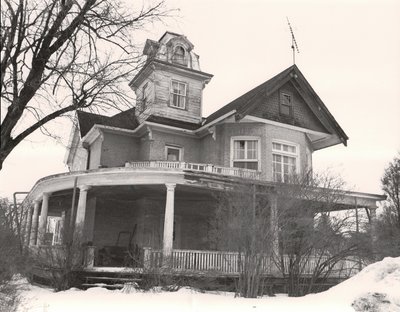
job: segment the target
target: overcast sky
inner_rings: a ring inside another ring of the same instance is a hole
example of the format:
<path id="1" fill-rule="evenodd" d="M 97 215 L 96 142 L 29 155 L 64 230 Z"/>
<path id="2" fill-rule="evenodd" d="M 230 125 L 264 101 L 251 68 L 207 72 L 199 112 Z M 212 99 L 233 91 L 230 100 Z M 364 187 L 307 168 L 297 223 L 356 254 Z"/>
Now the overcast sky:
<path id="1" fill-rule="evenodd" d="M 292 65 L 291 38 L 286 18 L 290 19 L 300 51 L 296 56 L 296 64 L 349 137 L 348 147 L 337 146 L 313 153 L 314 167 L 318 170 L 328 167 L 341 174 L 354 190 L 380 194 L 380 178 L 386 165 L 393 159 L 400 150 L 400 1 L 271 1 L 171 0 L 166 3 L 171 7 L 180 8 L 179 17 L 168 21 L 166 25 L 156 25 L 144 35 L 138 37 L 138 43 L 143 45 L 146 37 L 157 41 L 166 30 L 184 34 L 195 46 L 194 51 L 200 55 L 200 64 L 203 71 L 213 74 L 213 78 L 204 91 L 204 116 L 208 115 L 222 106 Z M 11 196 L 14 191 L 29 191 L 37 180 L 45 176 L 67 170 L 63 162 L 70 125 L 63 121 L 52 124 L 63 138 L 63 144 L 48 139 L 39 132 L 15 149 L 6 161 L 0 174 L 0 196 Z"/>

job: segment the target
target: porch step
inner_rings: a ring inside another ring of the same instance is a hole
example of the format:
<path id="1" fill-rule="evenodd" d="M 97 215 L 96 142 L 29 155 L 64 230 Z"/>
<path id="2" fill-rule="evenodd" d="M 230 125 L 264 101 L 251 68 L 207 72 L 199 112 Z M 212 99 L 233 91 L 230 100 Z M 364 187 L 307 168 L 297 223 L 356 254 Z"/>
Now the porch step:
<path id="1" fill-rule="evenodd" d="M 139 278 L 129 277 L 107 276 L 92 276 L 94 275 L 88 276 L 88 275 L 83 277 L 84 282 L 80 284 L 82 288 L 101 287 L 109 289 L 121 289 L 124 287 L 126 283 L 137 283 L 141 281 L 141 279 Z"/>
<path id="2" fill-rule="evenodd" d="M 85 289 L 93 287 L 100 287 L 108 289 L 122 289 L 124 286 L 124 284 L 114 284 L 96 283 L 84 283 L 80 285 Z"/>

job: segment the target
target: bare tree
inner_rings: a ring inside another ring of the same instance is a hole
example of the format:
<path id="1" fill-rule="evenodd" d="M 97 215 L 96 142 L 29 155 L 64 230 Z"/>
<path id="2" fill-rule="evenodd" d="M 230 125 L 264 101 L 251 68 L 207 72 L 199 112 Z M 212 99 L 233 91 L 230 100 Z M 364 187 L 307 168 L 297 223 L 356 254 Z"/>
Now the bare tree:
<path id="1" fill-rule="evenodd" d="M 338 213 L 333 212 L 341 207 L 340 202 L 345 194 L 345 185 L 341 178 L 327 174 L 309 174 L 298 176 L 293 176 L 292 183 L 278 185 L 277 190 L 280 199 L 279 204 L 280 249 L 278 257 L 278 266 L 288 282 L 288 292 L 290 296 L 300 296 L 315 290 L 318 283 L 324 282 L 332 273 L 343 276 L 349 272 L 340 272 L 344 268 L 339 265 L 345 260 L 354 259 L 350 264 L 356 268 L 359 257 L 366 244 L 354 233 L 356 220 L 353 211 Z"/>
<path id="2" fill-rule="evenodd" d="M 392 162 L 391 161 L 386 169 L 385 168 L 384 174 L 381 180 L 383 190 L 387 196 L 388 203 L 387 207 L 388 213 L 392 220 L 391 222 L 400 230 L 400 154 L 394 158 Z"/>
<path id="3" fill-rule="evenodd" d="M 216 243 L 215 247 L 217 250 L 238 252 L 237 263 L 239 275 L 236 287 L 237 295 L 249 298 L 254 298 L 262 293 L 262 277 L 268 263 L 267 259 L 271 256 L 272 245 L 273 241 L 273 233 L 270 221 L 270 197 L 264 186 L 256 185 L 241 184 L 235 186 L 230 190 L 221 192 L 216 195 L 218 203 L 215 212 L 215 217 L 212 222 L 212 232 L 211 236 Z"/>
<path id="4" fill-rule="evenodd" d="M 400 155 L 399 155 L 393 159 L 385 170 L 381 181 L 383 190 L 387 196 L 387 200 L 384 205 L 382 213 L 378 216 L 377 223 L 377 251 L 380 257 L 390 256 L 395 257 L 400 255 Z"/>
<path id="5" fill-rule="evenodd" d="M 263 185 L 243 184 L 235 186 L 232 190 L 219 193 L 213 230 L 213 236 L 217 250 L 234 251 L 238 253 L 238 277 L 237 294 L 246 297 L 255 297 L 264 291 L 264 284 L 268 275 L 280 274 L 287 282 L 287 290 L 290 296 L 303 295 L 317 289 L 317 284 L 325 281 L 332 273 L 344 275 L 343 260 L 353 259 L 345 263 L 357 269 L 359 256 L 368 254 L 370 240 L 365 239 L 368 235 L 356 235 L 354 211 L 338 213 L 334 211 L 343 208 L 340 203 L 345 194 L 343 180 L 329 174 L 314 174 L 308 173 L 303 175 L 293 175 L 288 183 L 279 183 Z"/>
<path id="6" fill-rule="evenodd" d="M 148 24 L 162 19 L 170 13 L 165 7 L 163 2 L 144 4 L 131 4 L 129 9 L 121 1 L 98 0 L 1 0 L 1 38 L 0 42 L 1 62 L 1 74 L 0 79 L 2 122 L 1 127 L 0 168 L 7 157 L 18 144 L 37 129 L 45 130 L 44 126 L 50 121 L 78 109 L 89 108 L 96 110 L 104 110 L 124 106 L 132 106 L 132 99 L 123 87 L 127 84 L 122 82 L 140 66 L 141 57 L 133 40 L 134 31 L 142 29 Z"/>

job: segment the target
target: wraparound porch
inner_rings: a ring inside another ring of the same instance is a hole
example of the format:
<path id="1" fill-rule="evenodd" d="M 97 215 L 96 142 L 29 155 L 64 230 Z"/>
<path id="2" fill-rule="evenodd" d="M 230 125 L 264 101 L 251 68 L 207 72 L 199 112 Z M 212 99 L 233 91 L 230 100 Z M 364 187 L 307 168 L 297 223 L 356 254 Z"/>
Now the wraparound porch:
<path id="1" fill-rule="evenodd" d="M 57 216 L 60 221 L 60 228 L 74 231 L 74 239 L 78 239 L 87 247 L 84 265 L 85 270 L 109 270 L 117 265 L 110 263 L 106 266 L 99 259 L 99 252 L 106 247 L 113 247 L 120 232 L 133 232 L 136 223 L 137 235 L 128 239 L 125 249 L 130 252 L 133 245 L 139 252 L 135 254 L 136 264 L 128 266 L 140 270 L 163 267 L 163 260 L 168 259 L 172 272 L 204 274 L 238 275 L 240 271 L 240 264 L 243 260 L 238 253 L 232 252 L 213 251 L 212 240 L 207 239 L 206 221 L 212 214 L 212 192 L 226 190 L 233 183 L 238 183 L 238 179 L 203 171 L 199 171 L 182 164 L 165 167 L 152 167 L 150 162 L 137 167 L 104 169 L 80 173 L 63 174 L 39 181 L 29 196 L 33 203 L 29 210 L 26 225 L 27 244 L 39 250 L 46 242 L 48 216 Z M 381 200 L 379 196 L 371 194 L 348 193 L 339 204 L 345 209 L 368 208 L 373 218 L 376 207 L 376 200 Z M 277 224 L 273 219 L 278 208 L 278 202 L 274 193 L 274 183 L 250 180 L 245 183 L 256 183 L 264 186 L 271 198 L 271 224 Z M 279 262 L 263 256 L 263 272 L 268 275 L 281 274 L 286 272 L 279 269 Z M 353 268 L 351 261 L 338 264 L 337 270 L 340 274 Z M 123 268 L 127 267 L 123 261 L 125 251 L 120 249 L 117 253 L 117 258 L 122 259 L 118 265 Z M 300 265 L 304 267 L 304 274 L 309 274 L 314 259 Z M 62 233 L 55 243 L 64 244 L 64 238 Z M 283 255 L 279 260 L 282 264 L 291 260 Z M 279 246 L 276 232 L 274 247 Z M 276 249 L 272 254 L 280 254 Z"/>

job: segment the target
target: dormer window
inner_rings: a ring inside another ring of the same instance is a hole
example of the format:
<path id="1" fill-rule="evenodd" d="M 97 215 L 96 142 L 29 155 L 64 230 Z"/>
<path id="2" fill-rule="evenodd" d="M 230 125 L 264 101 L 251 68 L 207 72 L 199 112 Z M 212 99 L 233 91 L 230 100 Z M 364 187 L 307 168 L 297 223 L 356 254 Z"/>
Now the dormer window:
<path id="1" fill-rule="evenodd" d="M 290 94 L 285 93 L 281 92 L 283 93 L 280 93 L 280 114 L 286 116 L 293 117 L 293 111 L 292 102 L 292 98 Z"/>
<path id="2" fill-rule="evenodd" d="M 185 55 L 186 53 L 185 49 L 181 46 L 176 46 L 174 50 L 174 52 L 172 58 L 172 62 L 177 64 L 184 65 L 186 66 L 187 64 Z"/>

